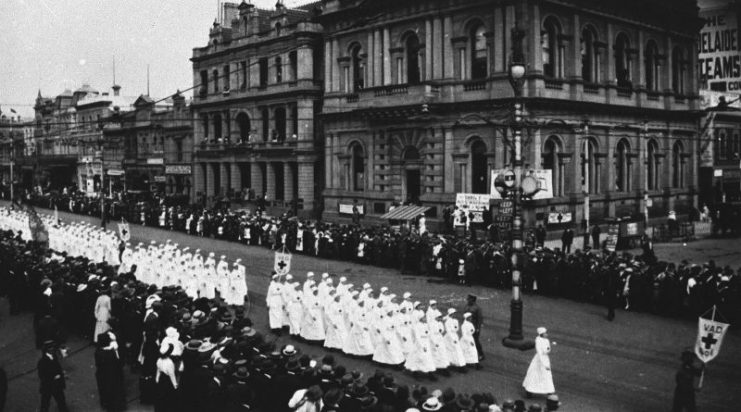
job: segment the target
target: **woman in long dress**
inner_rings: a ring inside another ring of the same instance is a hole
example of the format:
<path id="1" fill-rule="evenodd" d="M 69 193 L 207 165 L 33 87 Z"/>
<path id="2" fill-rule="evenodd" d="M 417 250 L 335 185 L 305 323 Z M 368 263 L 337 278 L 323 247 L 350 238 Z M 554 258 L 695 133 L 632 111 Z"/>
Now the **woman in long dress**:
<path id="1" fill-rule="evenodd" d="M 105 288 L 97 299 L 95 305 L 94 314 L 96 321 L 93 337 L 96 343 L 100 334 L 107 332 L 111 329 L 109 322 L 111 315 L 111 305 L 110 290 Z"/>
<path id="2" fill-rule="evenodd" d="M 414 345 L 414 349 L 405 360 L 404 367 L 411 372 L 419 372 L 427 374 L 434 372 L 436 368 L 432 354 L 429 329 L 425 319 L 424 313 L 420 312 L 416 318 L 416 322 L 412 325 Z"/>
<path id="3" fill-rule="evenodd" d="M 170 356 L 173 350 L 173 345 L 164 344 L 160 349 L 160 357 L 156 363 L 156 372 L 155 379 L 157 390 L 157 396 L 155 402 L 155 412 L 173 412 L 178 411 L 177 391 L 178 383 L 176 374 L 175 365 Z"/>
<path id="4" fill-rule="evenodd" d="M 358 306 L 353 313 L 351 324 L 352 325 L 344 345 L 344 352 L 350 355 L 363 357 L 373 355 L 374 348 L 370 332 L 370 326 L 363 300 L 358 302 Z"/>
<path id="5" fill-rule="evenodd" d="M 535 348 L 536 352 L 530 364 L 525 378 L 523 382 L 523 386 L 527 394 L 550 394 L 555 392 L 552 376 L 550 358 L 549 359 L 550 347 L 550 342 L 547 335 L 547 329 L 540 326 L 537 330 L 538 335 L 535 339 Z"/>
<path id="6" fill-rule="evenodd" d="M 444 325 L 441 319 L 442 315 L 441 314 L 436 317 L 428 316 L 428 327 L 430 331 L 431 341 L 431 349 L 436 368 L 439 370 L 446 370 L 450 365 L 448 354 L 446 350 L 444 334 L 445 330 Z"/>
<path id="7" fill-rule="evenodd" d="M 449 360 L 452 366 L 460 368 L 465 367 L 466 363 L 460 343 L 459 332 L 459 321 L 451 316 L 455 313 L 455 309 L 449 307 L 448 311 L 448 315 L 444 323 L 446 332 L 445 337 L 445 345 Z"/>

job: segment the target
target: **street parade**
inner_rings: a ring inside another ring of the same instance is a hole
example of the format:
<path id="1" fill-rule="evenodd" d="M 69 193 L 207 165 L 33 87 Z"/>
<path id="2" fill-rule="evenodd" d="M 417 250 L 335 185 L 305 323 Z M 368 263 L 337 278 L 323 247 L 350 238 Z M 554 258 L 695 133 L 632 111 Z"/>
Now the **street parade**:
<path id="1" fill-rule="evenodd" d="M 741 409 L 741 88 L 741 0 L 404 0 L 174 0 L 109 2 L 0 0 L 0 24 L 5 53 L 0 78 L 0 412 L 551 412 L 736 411 Z"/>

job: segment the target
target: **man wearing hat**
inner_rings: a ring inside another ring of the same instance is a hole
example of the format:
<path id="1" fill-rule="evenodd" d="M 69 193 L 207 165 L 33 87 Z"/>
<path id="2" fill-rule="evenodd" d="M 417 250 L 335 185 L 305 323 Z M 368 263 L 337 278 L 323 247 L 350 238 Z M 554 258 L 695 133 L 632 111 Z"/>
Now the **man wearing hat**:
<path id="1" fill-rule="evenodd" d="M 477 304 L 477 297 L 472 294 L 468 294 L 467 299 L 467 303 L 464 309 L 464 313 L 471 313 L 470 321 L 474 327 L 474 331 L 473 338 L 480 361 L 484 360 L 484 355 L 483 348 L 480 342 L 480 335 L 483 322 L 483 315 L 481 309 Z"/>
<path id="2" fill-rule="evenodd" d="M 65 387 L 65 375 L 57 356 L 57 348 L 53 341 L 48 341 L 43 343 L 42 348 L 42 355 L 37 365 L 37 369 L 40 382 L 41 405 L 40 412 L 48 412 L 51 398 L 54 398 L 60 412 L 67 412 L 68 410 L 64 393 Z"/>

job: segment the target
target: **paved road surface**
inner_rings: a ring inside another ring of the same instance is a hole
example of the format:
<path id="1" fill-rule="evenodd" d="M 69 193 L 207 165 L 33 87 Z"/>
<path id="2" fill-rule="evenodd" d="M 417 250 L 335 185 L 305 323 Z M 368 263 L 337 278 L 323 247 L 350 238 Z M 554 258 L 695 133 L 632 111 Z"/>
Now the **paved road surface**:
<path id="1" fill-rule="evenodd" d="M 525 296 L 524 327 L 527 335 L 534 336 L 536 327 L 546 325 L 554 345 L 552 355 L 555 386 L 563 402 L 563 411 L 622 411 L 669 410 L 680 350 L 694 343 L 697 326 L 694 322 L 629 312 L 618 312 L 615 322 L 606 322 L 603 307 L 538 296 Z M 385 285 L 398 295 L 408 290 L 419 300 L 437 299 L 444 306 L 462 306 L 468 293 L 477 293 L 486 318 L 482 337 L 486 358 L 483 370 L 418 382 L 406 374 L 396 373 L 397 379 L 409 384 L 420 384 L 432 389 L 450 387 L 462 392 L 490 391 L 500 399 L 521 397 L 521 381 L 534 352 L 520 352 L 504 348 L 499 342 L 507 331 L 509 319 L 509 291 L 472 286 L 467 287 L 429 282 L 427 278 L 400 275 L 397 271 L 345 262 L 323 260 L 294 254 L 291 272 L 301 280 L 308 270 L 320 273 L 326 271 L 337 276 L 343 275 L 356 285 L 368 281 L 377 289 Z M 9 317 L 4 303 L 0 307 L 0 364 L 5 365 L 10 378 L 8 411 L 32 411 L 38 404 L 37 380 L 34 369 L 39 354 L 32 346 L 31 316 Z M 231 260 L 240 257 L 247 264 L 250 299 L 253 303 L 250 315 L 260 329 L 267 330 L 267 318 L 264 297 L 273 260 L 272 252 L 260 247 L 248 247 L 234 243 L 188 236 L 181 233 L 131 225 L 133 242 L 170 239 L 179 245 L 227 256 Z M 702 390 L 698 395 L 700 410 L 731 411 L 741 402 L 741 353 L 732 349 L 741 347 L 741 333 L 732 329 L 725 341 L 720 356 L 709 365 Z M 96 410 L 97 404 L 93 365 L 93 348 L 75 338 L 71 343 L 72 354 L 66 361 L 66 369 L 71 374 L 67 394 L 74 410 Z M 699 260 L 705 250 L 728 257 L 730 263 L 739 256 L 727 250 L 730 242 L 700 241 L 681 249 L 680 256 Z M 357 368 L 368 374 L 376 370 L 376 365 L 334 354 L 348 369 Z M 127 379 L 130 410 L 151 410 L 138 404 L 135 374 Z M 98 219 L 60 213 L 61 219 L 86 220 L 98 224 Z M 679 245 L 657 247 L 660 258 L 664 252 L 674 254 Z M 318 355 L 324 353 L 320 348 L 298 344 L 305 352 Z M 280 345 L 290 342 L 290 338 L 282 337 L 276 342 Z"/>

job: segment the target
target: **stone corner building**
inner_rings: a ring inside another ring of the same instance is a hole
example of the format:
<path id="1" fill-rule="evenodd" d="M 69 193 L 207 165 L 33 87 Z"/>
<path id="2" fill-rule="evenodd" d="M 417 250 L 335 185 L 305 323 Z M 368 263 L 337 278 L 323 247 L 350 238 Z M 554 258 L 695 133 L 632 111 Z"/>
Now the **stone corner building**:
<path id="1" fill-rule="evenodd" d="M 322 82 L 322 30 L 314 20 L 316 13 L 314 4 L 290 10 L 279 1 L 274 10 L 260 10 L 247 2 L 240 4 L 224 3 L 222 16 L 212 25 L 208 46 L 194 49 L 192 58 L 195 89 L 193 107 L 194 125 L 193 200 L 203 202 L 224 199 L 256 199 L 264 196 L 270 214 L 275 214 L 292 208 L 301 216 L 316 216 L 318 192 L 321 187 L 322 171 L 320 163 L 322 141 L 317 130 L 316 116 L 321 112 Z"/>
<path id="2" fill-rule="evenodd" d="M 552 169 L 554 198 L 529 202 L 525 207 L 527 226 L 533 223 L 535 214 L 554 210 L 572 212 L 576 222 L 582 221 L 584 189 L 590 193 L 592 220 L 641 213 L 644 192 L 652 199 L 651 216 L 665 216 L 669 209 L 685 214 L 696 202 L 698 106 L 695 39 L 699 22 L 694 0 L 597 1 L 578 0 L 466 1 L 445 0 L 385 1 L 326 0 L 319 20 L 324 30 L 324 99 L 322 115 L 324 138 L 324 218 L 337 219 L 354 203 L 362 205 L 368 222 L 383 215 L 393 203 L 409 201 L 430 207 L 428 224 L 442 220 L 442 208 L 455 202 L 455 193 L 490 193 L 491 170 L 509 168 L 513 93 L 508 78 L 513 26 L 522 30 L 526 69 L 523 97 L 526 115 L 523 154 L 526 168 Z M 590 187 L 582 187 L 586 175 Z"/>

